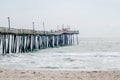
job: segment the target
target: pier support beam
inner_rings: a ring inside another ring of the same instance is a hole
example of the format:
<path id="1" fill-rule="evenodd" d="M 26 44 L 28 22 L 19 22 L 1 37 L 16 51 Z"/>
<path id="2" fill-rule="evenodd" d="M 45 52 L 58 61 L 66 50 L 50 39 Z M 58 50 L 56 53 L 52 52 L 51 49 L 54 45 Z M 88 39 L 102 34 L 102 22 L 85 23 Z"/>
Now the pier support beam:
<path id="1" fill-rule="evenodd" d="M 6 53 L 9 54 L 9 49 L 10 51 L 9 47 L 10 49 L 10 35 L 7 35 L 8 39 L 7 43 L 8 45 L 7 44 L 7 49 Z"/>
<path id="2" fill-rule="evenodd" d="M 54 41 L 55 43 L 54 39 L 54 36 L 52 36 L 52 47 L 54 47 Z"/>
<path id="3" fill-rule="evenodd" d="M 6 35 L 3 35 L 2 44 L 2 54 L 5 55 L 6 53 Z"/>
<path id="4" fill-rule="evenodd" d="M 59 44 L 59 36 L 56 36 L 57 39 L 56 43 L 58 48 Z"/>
<path id="5" fill-rule="evenodd" d="M 77 34 L 76 34 L 77 46 L 79 43 L 79 39 Z"/>
<path id="6" fill-rule="evenodd" d="M 65 35 L 63 33 L 62 38 L 62 46 L 66 45 L 65 44 Z"/>

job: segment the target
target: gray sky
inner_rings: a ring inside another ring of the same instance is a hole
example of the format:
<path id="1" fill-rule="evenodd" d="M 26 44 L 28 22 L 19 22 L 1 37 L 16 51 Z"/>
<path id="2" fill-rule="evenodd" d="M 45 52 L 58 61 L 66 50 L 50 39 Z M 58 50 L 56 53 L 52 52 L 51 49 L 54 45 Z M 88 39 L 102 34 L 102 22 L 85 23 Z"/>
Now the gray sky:
<path id="1" fill-rule="evenodd" d="M 11 17 L 11 27 L 16 28 L 27 28 L 32 29 L 32 24 L 33 20 L 35 22 L 35 26 L 37 30 L 42 30 L 42 23 L 44 20 L 47 31 L 48 30 L 53 29 L 57 29 L 57 25 L 60 25 L 60 29 L 62 24 L 67 25 L 71 25 L 71 28 L 77 30 L 75 29 L 79 29 L 81 38 L 82 37 L 120 37 L 120 0 L 0 0 L 0 26 L 3 27 L 7 27 L 7 18 L 8 16 Z"/>

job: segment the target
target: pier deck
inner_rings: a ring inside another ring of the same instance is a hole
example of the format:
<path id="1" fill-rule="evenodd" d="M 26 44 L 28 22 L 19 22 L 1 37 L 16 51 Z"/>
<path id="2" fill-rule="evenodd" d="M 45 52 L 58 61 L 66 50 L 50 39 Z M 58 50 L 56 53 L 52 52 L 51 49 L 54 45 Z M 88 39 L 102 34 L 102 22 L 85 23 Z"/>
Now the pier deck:
<path id="1" fill-rule="evenodd" d="M 79 31 L 75 31 L 65 30 L 51 31 L 35 31 L 27 29 L 18 29 L 12 28 L 8 29 L 10 28 L 0 27 L 0 34 L 9 34 L 22 35 L 54 35 L 67 34 L 79 34 Z"/>

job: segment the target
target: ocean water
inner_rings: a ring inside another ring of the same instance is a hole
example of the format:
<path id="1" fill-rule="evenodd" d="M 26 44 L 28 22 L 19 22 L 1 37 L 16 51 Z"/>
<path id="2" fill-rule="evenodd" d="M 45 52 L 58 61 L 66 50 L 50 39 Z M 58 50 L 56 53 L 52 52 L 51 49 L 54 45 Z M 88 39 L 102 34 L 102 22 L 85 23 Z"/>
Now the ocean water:
<path id="1" fill-rule="evenodd" d="M 12 53 L 4 56 L 0 56 L 0 67 L 3 68 L 7 68 L 24 69 L 52 69 L 57 70 L 55 69 L 66 70 L 120 70 L 120 38 L 80 38 L 79 45 L 68 46 L 56 48 L 50 48 L 27 53 Z"/>

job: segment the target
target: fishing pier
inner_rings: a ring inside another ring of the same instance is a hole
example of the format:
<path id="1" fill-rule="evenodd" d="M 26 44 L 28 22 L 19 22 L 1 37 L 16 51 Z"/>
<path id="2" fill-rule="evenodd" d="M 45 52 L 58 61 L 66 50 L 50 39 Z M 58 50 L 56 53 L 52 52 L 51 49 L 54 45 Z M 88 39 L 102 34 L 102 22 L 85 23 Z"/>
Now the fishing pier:
<path id="1" fill-rule="evenodd" d="M 0 42 L 2 53 L 3 55 L 11 53 L 20 53 L 29 52 L 35 50 L 49 48 L 59 47 L 62 46 L 66 46 L 75 44 L 75 41 L 78 45 L 78 37 L 79 31 L 73 31 L 66 28 L 62 29 L 63 30 L 51 31 L 38 31 L 34 30 L 22 29 L 18 29 L 10 28 L 0 27 Z"/>

